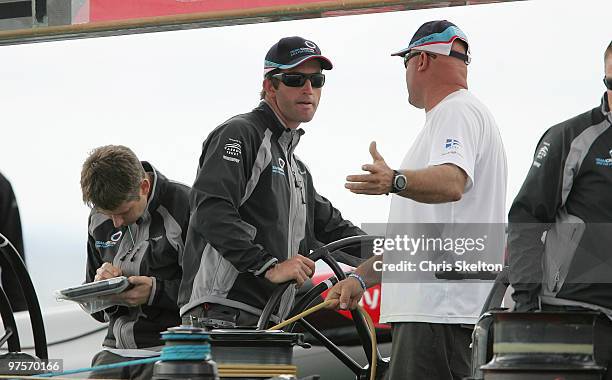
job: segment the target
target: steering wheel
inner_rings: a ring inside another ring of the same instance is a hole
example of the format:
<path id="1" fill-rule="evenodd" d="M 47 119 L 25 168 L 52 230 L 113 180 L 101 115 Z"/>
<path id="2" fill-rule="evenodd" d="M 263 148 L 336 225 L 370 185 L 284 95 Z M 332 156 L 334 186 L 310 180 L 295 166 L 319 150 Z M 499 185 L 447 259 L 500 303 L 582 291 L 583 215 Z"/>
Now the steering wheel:
<path id="1" fill-rule="evenodd" d="M 389 364 L 388 360 L 382 357 L 377 349 L 376 358 L 372 358 L 372 343 L 367 323 L 361 313 L 356 310 L 350 310 L 351 314 L 369 365 L 362 366 L 344 352 L 310 323 L 303 319 L 297 321 L 302 327 L 314 337 L 355 374 L 357 380 L 369 379 L 373 360 L 376 360 L 377 373 L 375 378 L 382 379 Z M 371 244 L 378 236 L 363 235 L 345 238 L 328 244 L 314 250 L 309 257 L 312 261 L 322 260 L 331 268 L 335 276 L 319 284 L 311 289 L 301 298 L 296 303 L 290 313 L 289 317 L 299 314 L 307 308 L 323 293 L 341 280 L 346 279 L 346 275 L 332 254 L 343 249 Z M 263 330 L 267 328 L 273 312 L 277 308 L 286 289 L 295 283 L 287 282 L 278 286 L 263 310 L 257 326 L 257 330 Z M 292 332 L 295 325 L 295 323 L 288 326 L 286 331 Z"/>
<path id="2" fill-rule="evenodd" d="M 26 303 L 29 314 L 33 335 L 36 356 L 40 359 L 48 359 L 48 354 L 46 337 L 43 318 L 39 302 L 34 287 L 23 260 L 14 246 L 5 236 L 0 233 L 0 268 L 5 272 L 12 271 L 15 275 Z M 0 298 L 0 313 L 4 322 L 6 333 L 0 340 L 3 345 L 5 340 L 8 341 L 9 352 L 17 352 L 21 351 L 18 333 L 12 310 L 5 293 L 1 291 Z"/>

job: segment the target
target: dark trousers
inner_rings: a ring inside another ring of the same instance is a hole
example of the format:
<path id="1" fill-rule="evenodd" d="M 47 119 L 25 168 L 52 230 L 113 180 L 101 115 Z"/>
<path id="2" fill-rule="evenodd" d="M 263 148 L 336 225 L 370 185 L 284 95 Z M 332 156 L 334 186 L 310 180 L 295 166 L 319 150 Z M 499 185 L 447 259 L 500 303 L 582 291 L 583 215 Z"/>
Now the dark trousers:
<path id="1" fill-rule="evenodd" d="M 471 352 L 470 348 L 472 329 L 456 324 L 444 324 L 409 322 L 392 324 L 392 350 L 390 366 L 387 379 L 392 380 L 459 380 L 470 375 Z"/>
<path id="2" fill-rule="evenodd" d="M 219 328 L 223 329 L 241 327 L 252 327 L 258 324 L 259 316 L 247 312 L 242 310 L 218 304 L 210 303 L 205 303 L 190 310 L 182 316 L 182 321 L 183 325 L 191 326 L 209 329 L 214 329 Z"/>
<path id="3" fill-rule="evenodd" d="M 153 369 L 154 363 L 139 365 L 91 372 L 89 378 L 96 379 L 127 379 L 150 380 L 153 375 Z M 105 364 L 117 363 L 122 362 L 140 359 L 143 358 L 133 358 L 123 357 L 104 350 L 95 355 L 92 361 L 92 366 L 97 366 Z"/>

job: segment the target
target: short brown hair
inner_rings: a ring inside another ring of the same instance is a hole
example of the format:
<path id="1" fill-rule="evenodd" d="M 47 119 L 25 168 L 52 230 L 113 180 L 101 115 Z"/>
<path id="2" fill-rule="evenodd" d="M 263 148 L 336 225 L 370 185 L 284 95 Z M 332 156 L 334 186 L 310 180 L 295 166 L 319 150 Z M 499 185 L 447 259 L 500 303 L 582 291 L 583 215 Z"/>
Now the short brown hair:
<path id="1" fill-rule="evenodd" d="M 612 41 L 611 41 L 606 50 L 604 56 L 604 63 L 612 54 Z"/>
<path id="2" fill-rule="evenodd" d="M 126 201 L 136 200 L 140 198 L 140 186 L 145 176 L 145 171 L 140 161 L 131 149 L 120 145 L 109 145 L 99 147 L 93 150 L 85 161 L 82 168 L 80 183 L 84 202 L 90 207 L 109 211 L 114 210 Z"/>
<path id="3" fill-rule="evenodd" d="M 279 85 L 279 83 L 278 79 L 274 78 L 271 76 L 280 72 L 280 70 L 276 69 L 275 69 L 265 74 L 265 79 L 270 79 L 275 89 L 278 89 Z M 266 96 L 266 92 L 263 88 L 260 93 L 260 100 L 264 100 Z"/>

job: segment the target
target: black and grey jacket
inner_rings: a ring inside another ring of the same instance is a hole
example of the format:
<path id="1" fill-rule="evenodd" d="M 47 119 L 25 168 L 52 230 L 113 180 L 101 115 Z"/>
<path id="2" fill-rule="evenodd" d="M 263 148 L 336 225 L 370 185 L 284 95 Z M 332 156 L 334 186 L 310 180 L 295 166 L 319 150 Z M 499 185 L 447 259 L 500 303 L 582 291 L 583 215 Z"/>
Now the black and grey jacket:
<path id="1" fill-rule="evenodd" d="M 308 168 L 293 152 L 303 132 L 302 129 L 293 130 L 285 128 L 268 105 L 263 102 L 251 112 L 233 117 L 215 129 L 204 142 L 197 177 L 192 189 L 190 200 L 192 214 L 185 249 L 183 278 L 179 295 L 181 315 L 203 303 L 215 303 L 259 314 L 276 286 L 265 279 L 264 274 L 270 266 L 298 254 L 306 255 L 320 244 L 330 242 L 344 237 L 364 234 L 361 230 L 342 218 L 340 212 L 326 199 L 316 192 Z M 294 294 L 287 292 L 278 313 L 285 316 L 293 300 Z"/>
<path id="2" fill-rule="evenodd" d="M 555 126 L 549 129 L 539 142 L 531 169 L 509 212 L 509 229 L 508 244 L 511 282 L 515 290 L 514 296 L 518 310 L 532 310 L 538 308 L 538 301 L 555 305 L 571 305 L 601 310 L 612 315 L 612 127 L 612 115 L 608 107 L 607 96 L 604 95 L 601 106 Z"/>
<path id="3" fill-rule="evenodd" d="M 97 269 L 105 262 L 109 262 L 122 270 L 124 276 L 149 276 L 154 279 L 151 295 L 147 304 L 136 307 L 115 306 L 91 315 L 100 322 L 109 321 L 108 332 L 103 344 L 106 347 L 123 349 L 161 346 L 160 333 L 170 327 L 180 325 L 180 320 L 177 303 L 177 296 L 182 274 L 181 263 L 189 216 L 189 186 L 170 181 L 146 162 L 142 162 L 144 168 L 153 177 L 151 194 L 144 214 L 137 222 L 127 227 L 114 228 L 111 218 L 93 210 L 89 218 L 88 255 L 86 275 L 86 282 L 90 282 L 94 279 Z"/>

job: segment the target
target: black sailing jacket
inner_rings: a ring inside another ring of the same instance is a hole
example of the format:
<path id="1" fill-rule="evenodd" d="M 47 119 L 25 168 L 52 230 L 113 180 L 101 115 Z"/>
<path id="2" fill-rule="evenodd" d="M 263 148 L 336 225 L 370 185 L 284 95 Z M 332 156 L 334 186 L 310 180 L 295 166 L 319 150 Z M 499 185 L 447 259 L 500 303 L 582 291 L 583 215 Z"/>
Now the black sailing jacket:
<path id="1" fill-rule="evenodd" d="M 510 267 L 510 279 L 515 289 L 514 297 L 518 310 L 529 310 L 538 308 L 538 297 L 544 303 L 558 305 L 573 305 L 596 309 L 612 314 L 612 115 L 608 107 L 607 95 L 603 96 L 601 105 L 585 113 L 550 128 L 539 142 L 530 171 L 509 212 L 509 230 L 508 243 Z"/>
<path id="2" fill-rule="evenodd" d="M 343 219 L 340 213 L 328 200 L 316 193 L 308 167 L 293 153 L 303 132 L 302 129 L 293 130 L 285 128 L 268 105 L 263 102 L 251 112 L 233 117 L 215 129 L 204 142 L 197 177 L 190 196 L 192 214 L 185 249 L 183 280 L 179 295 L 181 315 L 203 303 L 217 303 L 259 314 L 276 286 L 264 278 L 265 271 L 273 264 L 287 259 L 298 253 L 304 255 L 318 246 L 344 237 L 364 234 L 362 230 Z M 283 299 L 279 315 L 286 315 L 293 300 L 295 289 L 291 286 Z M 350 252 L 358 257 L 358 252 Z"/>
<path id="3" fill-rule="evenodd" d="M 106 320 L 110 321 L 107 335 L 103 344 L 107 347 L 125 349 L 161 346 L 160 333 L 170 327 L 181 325 L 177 303 L 177 296 L 182 273 L 181 262 L 189 217 L 189 208 L 188 201 L 189 187 L 169 180 L 146 162 L 142 162 L 144 169 L 153 177 L 151 194 L 145 213 L 137 222 L 127 227 L 115 228 L 110 218 L 94 210 L 89 217 L 88 254 L 86 273 L 86 282 L 93 281 L 97 269 L 105 262 L 109 262 L 122 270 L 124 276 L 149 276 L 154 278 L 152 292 L 147 304 L 135 307 L 115 306 L 91 315 L 96 319 L 102 322 Z"/>

